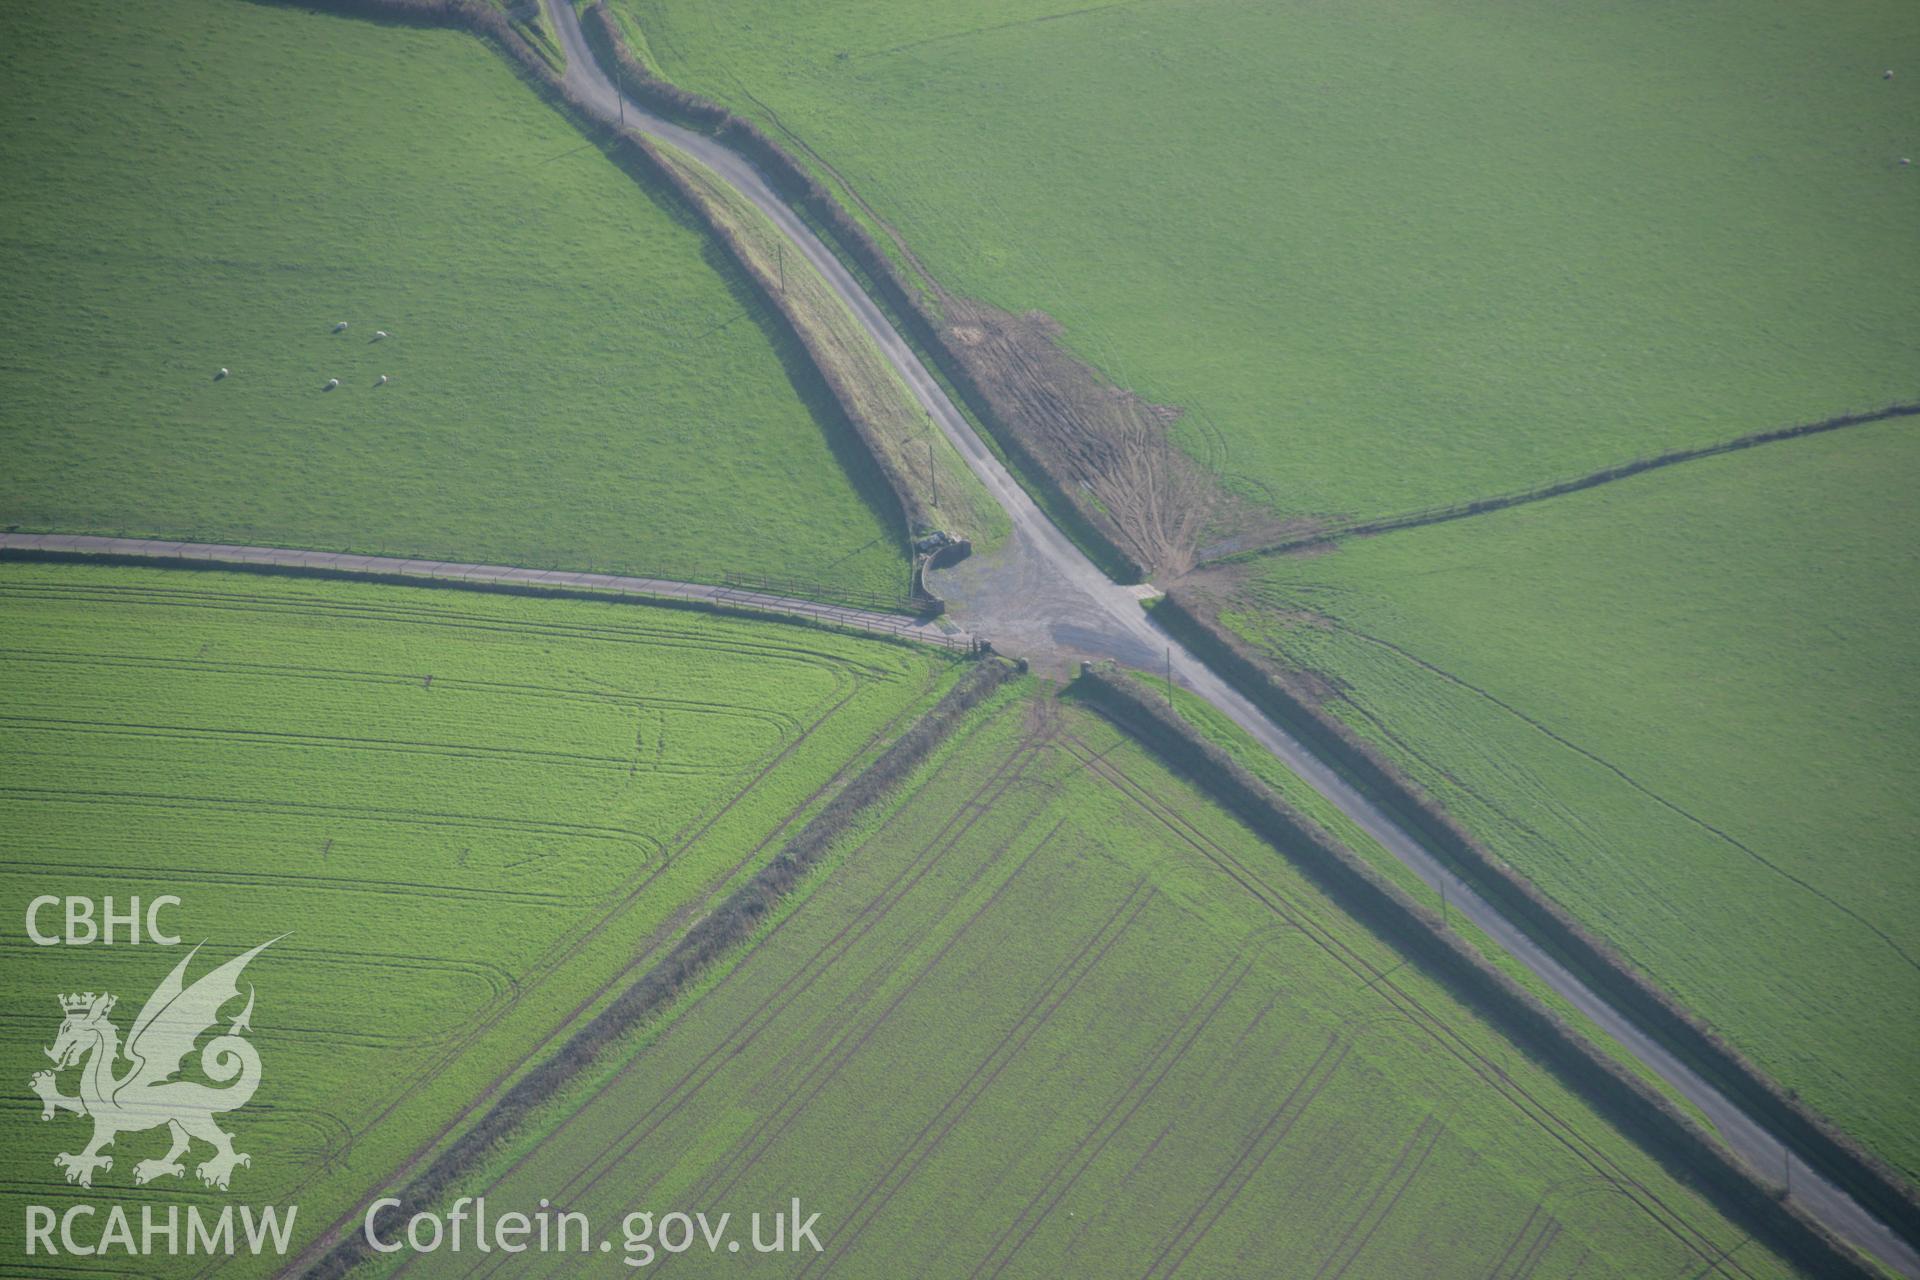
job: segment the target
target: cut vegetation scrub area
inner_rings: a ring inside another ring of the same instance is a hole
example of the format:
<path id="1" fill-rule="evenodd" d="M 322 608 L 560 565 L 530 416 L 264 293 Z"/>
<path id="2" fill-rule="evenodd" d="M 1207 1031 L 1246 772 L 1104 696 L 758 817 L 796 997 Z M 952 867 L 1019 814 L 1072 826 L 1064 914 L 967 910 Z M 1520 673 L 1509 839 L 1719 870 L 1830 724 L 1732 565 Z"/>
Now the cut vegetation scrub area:
<path id="1" fill-rule="evenodd" d="M 279 937 L 246 971 L 258 994 L 252 1022 L 267 1089 L 227 1125 L 257 1158 L 222 1195 L 187 1177 L 134 1192 L 133 1164 L 163 1151 L 164 1134 L 125 1134 L 90 1190 L 66 1183 L 51 1156 L 83 1146 L 91 1123 L 64 1113 L 41 1125 L 38 1101 L 18 1088 L 9 1094 L 0 1247 L 6 1274 L 45 1274 L 21 1249 L 22 1207 L 155 1195 L 202 1203 L 300 1204 L 295 1251 L 561 1040 L 667 950 L 701 912 L 775 854 L 788 832 L 938 698 L 958 668 L 950 659 L 906 646 L 683 610 L 217 573 L 0 563 L 0 878 L 14 922 L 38 894 L 180 896 L 166 920 L 189 944 L 207 940 L 198 967 Z M 53 993 L 86 987 L 118 996 L 122 1030 L 182 953 L 152 946 L 89 949 L 84 980 L 71 950 L 32 946 L 11 931 L 0 1015 L 10 1029 L 0 1070 L 24 1085 L 60 1024 Z M 141 1275 L 191 1274 L 205 1260 L 155 1258 L 141 1264 Z M 271 1258 L 235 1260 L 222 1274 L 268 1274 Z"/>
<path id="2" fill-rule="evenodd" d="M 896 480 L 907 521 L 916 534 L 937 529 L 971 541 L 978 550 L 991 550 L 1010 530 L 1008 518 L 915 398 L 825 278 L 798 253 L 788 253 L 784 236 L 747 198 L 694 159 L 667 145 L 659 146 L 660 161 L 686 183 L 691 196 L 706 209 L 766 287 L 774 291 L 814 355 L 847 400 L 848 412 L 866 424 L 868 447 Z"/>
<path id="3" fill-rule="evenodd" d="M 530 1208 L 543 1195 L 602 1224 L 640 1206 L 701 1205 L 745 1215 L 785 1205 L 796 1189 L 820 1218 L 825 1254 L 753 1259 L 776 1273 L 899 1276 L 903 1257 L 946 1275 L 1414 1275 L 1647 1276 L 1696 1274 L 1730 1248 L 1733 1275 L 1792 1274 L 1664 1172 L 1527 1058 L 1318 894 L 1284 858 L 1092 713 L 1029 683 L 980 708 L 882 821 L 850 838 L 747 953 L 636 1039 L 628 1061 L 557 1103 L 460 1194 L 486 1195 L 491 1213 Z M 492 1260 L 443 1253 L 391 1259 L 390 1275 L 493 1275 Z M 621 1274 L 616 1257 L 522 1259 L 530 1275 Z M 739 1260 L 695 1251 L 667 1262 L 672 1273 L 726 1274 Z"/>
<path id="4" fill-rule="evenodd" d="M 1910 780 L 1920 679 L 1911 639 L 1920 622 L 1911 477 L 1920 472 L 1920 434 L 1896 421 L 1734 454 L 1494 515 L 1344 543 L 1333 553 L 1259 560 L 1222 612 L 1282 666 L 1316 673 L 1327 709 L 1384 752 L 1510 864 L 1605 937 L 1780 1081 L 1911 1176 L 1920 1169 L 1920 1105 L 1913 1088 L 1914 1027 L 1920 1026 L 1920 896 L 1911 867 L 1920 819 Z"/>
<path id="5" fill-rule="evenodd" d="M 691 216 L 642 192 L 480 40 L 461 31 L 416 29 L 233 0 L 129 6 L 83 2 L 5 7 L 0 22 L 0 270 L 11 283 L 0 302 L 9 355 L 0 368 L 0 524 L 33 529 L 302 546 L 712 580 L 724 571 L 774 573 L 899 595 L 908 585 L 905 531 L 886 485 L 802 352 Z"/>
<path id="6" fill-rule="evenodd" d="M 721 101 L 844 178 L 946 290 L 1014 312 L 1049 312 L 1072 348 L 1145 400 L 1185 410 L 1173 430 L 1188 448 L 1280 518 L 1354 517 L 1455 502 L 1574 476 L 1644 454 L 1914 398 L 1920 259 L 1911 249 L 1920 173 L 1897 162 L 1914 153 L 1920 74 L 1880 75 L 1920 43 L 1920 9 L 1900 0 L 1754 8 L 1729 0 L 1659 10 L 1621 0 L 1569 8 L 1411 0 L 1373 5 L 1118 3 L 1092 5 L 1015 0 L 947 7 L 880 0 L 613 0 L 668 80 Z"/>

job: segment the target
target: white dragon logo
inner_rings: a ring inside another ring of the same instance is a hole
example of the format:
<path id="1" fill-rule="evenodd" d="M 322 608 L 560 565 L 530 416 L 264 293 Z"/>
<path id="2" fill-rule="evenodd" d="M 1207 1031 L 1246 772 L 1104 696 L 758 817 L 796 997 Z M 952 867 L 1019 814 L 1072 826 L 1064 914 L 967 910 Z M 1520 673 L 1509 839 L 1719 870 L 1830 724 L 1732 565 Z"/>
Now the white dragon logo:
<path id="1" fill-rule="evenodd" d="M 249 986 L 246 1007 L 224 1032 L 207 1042 L 198 1057 L 202 1073 L 221 1087 L 176 1078 L 199 1037 L 216 1024 L 222 1007 L 239 996 L 239 974 L 273 939 L 225 963 L 186 987 L 183 976 L 198 947 L 180 961 L 140 1010 L 122 1051 L 117 1029 L 108 1018 L 116 997 L 91 993 L 59 997 L 64 1018 L 54 1045 L 45 1051 L 56 1067 L 33 1075 L 30 1086 L 43 1102 L 42 1121 L 66 1110 L 95 1120 L 94 1136 L 81 1153 L 55 1155 L 54 1164 L 65 1171 L 67 1181 L 90 1187 L 95 1170 L 112 1170 L 112 1158 L 99 1154 L 118 1134 L 168 1126 L 172 1144 L 164 1158 L 141 1160 L 134 1167 L 136 1185 L 185 1174 L 180 1159 L 196 1138 L 215 1147 L 214 1155 L 196 1169 L 203 1184 L 226 1191 L 235 1166 L 250 1165 L 250 1156 L 234 1151 L 231 1135 L 218 1128 L 214 1116 L 248 1103 L 262 1078 L 259 1054 L 243 1036 L 250 1028 L 254 992 Z M 81 1072 L 78 1097 L 60 1094 L 55 1073 L 81 1064 L 90 1055 Z M 117 1077 L 113 1069 L 123 1055 L 133 1066 Z"/>

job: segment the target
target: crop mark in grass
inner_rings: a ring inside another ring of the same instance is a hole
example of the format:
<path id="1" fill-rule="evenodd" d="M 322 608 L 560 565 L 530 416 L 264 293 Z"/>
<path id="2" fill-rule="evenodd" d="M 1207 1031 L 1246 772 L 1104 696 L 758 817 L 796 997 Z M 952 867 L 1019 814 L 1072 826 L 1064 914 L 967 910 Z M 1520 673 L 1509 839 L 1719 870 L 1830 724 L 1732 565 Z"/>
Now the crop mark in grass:
<path id="1" fill-rule="evenodd" d="M 1184 1016 L 1155 1047 L 1104 1114 L 1056 1164 L 1017 1216 L 1006 1226 L 968 1276 L 972 1280 L 984 1274 L 997 1277 L 1016 1256 L 1118 1134 L 1123 1131 L 1237 991 L 1253 968 L 1254 957 L 1249 955 L 1223 969 Z M 1159 1069 L 1149 1083 L 1146 1079 L 1158 1064 Z M 1179 1040 L 1170 1056 L 1162 1057 Z M 1100 1141 L 1087 1149 L 1097 1134 Z M 1266 1014 L 1264 1009 L 1255 1024 Z"/>
<path id="2" fill-rule="evenodd" d="M 245 888 L 258 887 L 395 895 L 416 899 L 426 896 L 472 901 L 517 903 L 524 906 L 563 907 L 570 901 L 566 895 L 398 880 L 374 880 L 362 875 L 316 876 L 224 869 L 170 868 L 165 872 L 167 883 L 188 883 Z M 97 873 L 106 878 L 126 878 L 130 869 L 122 865 L 10 860 L 0 870 L 0 875 Z"/>
<path id="3" fill-rule="evenodd" d="M 1465 1039 L 1449 1022 L 1433 1014 L 1327 928 L 1307 918 L 1299 926 L 1310 942 L 1358 976 L 1367 975 L 1380 979 L 1370 987 L 1388 1003 L 1394 1017 L 1404 1019 L 1512 1104 L 1515 1109 L 1588 1167 L 1684 1247 L 1705 1258 L 1718 1250 L 1684 1215 L 1679 1214 L 1551 1108 L 1510 1076 L 1507 1070 Z M 1181 812 L 1160 802 L 1117 767 L 1108 764 L 1103 769 L 1122 791 L 1203 857 L 1215 863 L 1271 908 L 1279 911 L 1280 903 L 1245 880 L 1246 868 L 1197 829 Z M 1070 736 L 1069 741 L 1090 754 L 1088 745 Z"/>
<path id="4" fill-rule="evenodd" d="M 1751 860 L 1834 908 L 1878 937 L 1907 966 L 1920 972 L 1920 964 L 1894 938 L 1852 909 L 1809 882 L 1777 864 L 1726 831 L 1657 793 L 1606 759 L 1572 741 L 1506 701 L 1387 640 L 1369 634 L 1342 623 L 1339 630 L 1390 652 L 1407 662 L 1477 696 L 1570 751 L 1609 772 L 1637 792 L 1747 856 Z"/>
<path id="5" fill-rule="evenodd" d="M 1157 895 L 1157 891 L 1144 876 L 1136 881 L 1114 912 L 1085 940 L 1080 949 L 1051 975 L 1012 1026 L 935 1116 L 928 1120 L 864 1194 L 826 1250 L 811 1255 L 795 1275 L 802 1278 L 822 1263 L 829 1269 L 846 1256 L 896 1195 L 916 1174 L 1042 1028 L 1100 964 Z"/>
<path id="6" fill-rule="evenodd" d="M 503 1086 L 542 1051 L 572 1021 L 615 986 L 649 963 L 683 922 L 682 912 L 663 923 L 637 952 L 632 961 L 585 1000 L 572 1013 L 479 1092 L 469 1104 L 417 1148 L 386 1181 L 397 1185 L 471 1114 L 496 1095 Z M 876 731 L 853 757 L 802 801 L 735 864 L 707 884 L 704 894 L 710 895 L 729 882 L 807 811 L 820 797 L 846 779 L 857 761 L 892 734 L 908 711 L 902 710 Z M 590 1096 L 566 1123 L 628 1074 L 631 1063 Z M 542 1146 L 537 1143 L 491 1183 L 489 1189 L 495 1189 Z M 318 1244 L 329 1245 L 353 1213 L 335 1220 L 317 1239 Z M 697 995 L 687 1008 L 695 1007 L 732 978 L 731 970 L 716 986 Z M 780 920 L 767 937 L 777 934 L 791 917 Z M 405 1272 L 411 1265 L 411 1258 L 395 1272 Z M 443 1068 L 436 1066 L 427 1071 L 427 1079 Z"/>
<path id="7" fill-rule="evenodd" d="M 78 807 L 101 806 L 208 812 L 230 811 L 295 816 L 319 816 L 334 821 L 368 822 L 433 828 L 502 830 L 628 845 L 641 849 L 640 866 L 656 860 L 663 848 L 658 840 L 644 833 L 616 827 L 500 815 L 473 815 L 429 810 L 336 805 L 286 799 L 260 800 L 201 795 L 0 786 L 0 796 L 20 797 L 34 804 L 68 804 Z M 564 895 L 527 895 L 545 901 L 561 901 Z"/>
<path id="8" fill-rule="evenodd" d="M 849 61 L 887 56 L 935 44 L 951 42 L 1023 27 L 1038 25 L 1115 10 L 1136 7 L 1146 0 L 1116 0 L 1112 2 L 997 24 L 992 24 L 908 42 L 887 48 L 851 55 Z"/>
<path id="9" fill-rule="evenodd" d="M 1060 824 L 1053 828 L 994 889 L 987 899 L 943 941 L 937 952 L 918 966 L 911 980 L 873 1018 L 843 1026 L 822 1055 L 816 1056 L 808 1072 L 780 1103 L 728 1152 L 725 1158 L 711 1165 L 690 1193 L 696 1199 L 723 1201 L 761 1162 L 871 1040 L 990 910 L 1000 903 L 1007 889 L 1022 875 L 1038 853 L 1050 843 Z M 917 942 L 934 933 L 946 913 L 908 940 L 882 970 L 891 970 L 904 961 Z M 971 889 L 981 877 L 978 872 L 968 883 Z M 641 1191 L 641 1199 L 653 1184 L 651 1180 Z M 987 862 L 997 864 L 1000 851 Z"/>
<path id="10" fill-rule="evenodd" d="M 644 893 L 648 886 L 757 785 L 845 706 L 860 689 L 860 680 L 850 678 L 840 700 L 828 708 L 789 744 L 689 840 L 679 845 L 623 900 L 576 937 L 560 939 L 526 980 L 524 990 L 468 1035 L 466 1043 L 474 1042 L 510 1013 L 526 994 L 573 958 Z M 463 1108 L 413 1150 L 393 1171 L 386 1183 L 395 1185 L 411 1174 L 455 1130 L 486 1103 L 563 1031 L 587 1010 L 650 961 L 664 943 L 669 921 L 663 925 L 631 961 L 587 996 L 519 1058 L 501 1072 Z M 822 795 L 853 767 L 850 760 L 792 811 L 782 823 L 707 888 L 709 892 L 728 881 Z M 453 1051 L 423 1066 L 415 1076 L 401 1081 L 385 1107 L 362 1128 L 369 1132 L 393 1112 L 415 1090 L 414 1080 L 431 1081 L 451 1064 L 457 1051 Z M 356 1216 L 358 1209 L 334 1219 L 296 1263 L 312 1260 L 320 1247 L 328 1247 Z M 902 711 L 877 730 L 863 746 L 861 755 L 889 735 L 906 713 Z M 516 1161 L 508 1172 L 518 1168 L 521 1161 Z M 783 918 L 773 932 L 786 924 Z M 412 1265 L 410 1258 L 399 1270 Z"/>
<path id="11" fill-rule="evenodd" d="M 1329 928 L 1292 908 L 1278 892 L 1257 883 L 1245 865 L 1210 839 L 1182 811 L 1162 801 L 1111 761 L 1102 761 L 1096 768 L 1135 804 L 1203 858 L 1212 862 L 1275 913 L 1285 913 L 1317 948 L 1358 977 L 1377 979 L 1367 988 L 1390 1009 L 1505 1100 L 1558 1145 L 1566 1150 L 1682 1246 L 1704 1260 L 1722 1252 L 1685 1214 L 1680 1213 L 1518 1080 L 1460 1033 L 1448 1020 L 1434 1013 Z M 1070 733 L 1062 741 L 1091 759 L 1093 748 Z"/>
<path id="12" fill-rule="evenodd" d="M 628 759 L 572 752 L 479 744 L 296 733 L 254 728 L 235 728 L 152 723 L 86 721 L 34 716 L 0 715 L 0 724 L 17 731 L 128 738 L 151 738 L 184 743 L 277 746 L 359 752 L 417 754 L 456 759 L 504 759 L 536 764 L 616 769 L 632 762 Z"/>
<path id="13" fill-rule="evenodd" d="M 1282 1142 L 1341 1068 L 1352 1047 L 1351 1041 L 1335 1031 L 1320 1054 L 1258 1130 L 1244 1142 L 1236 1159 L 1195 1205 L 1142 1274 L 1142 1280 L 1148 1280 L 1157 1274 L 1176 1275 L 1188 1256 L 1230 1206 L 1265 1161 Z"/>
<path id="14" fill-rule="evenodd" d="M 1488 1280 L 1508 1280 L 1503 1275 L 1516 1250 L 1533 1235 L 1536 1222 L 1540 1221 L 1544 1208 L 1544 1200 L 1536 1201 L 1531 1211 L 1507 1246 L 1488 1272 Z M 1550 1215 L 1546 1221 L 1553 1221 Z"/>
<path id="15" fill-rule="evenodd" d="M 1551 1219 L 1522 1259 L 1510 1280 L 1530 1280 L 1557 1241 L 1563 1230 L 1562 1223 Z M 1715 1267 L 1718 1263 L 1710 1263 L 1709 1267 Z"/>
<path id="16" fill-rule="evenodd" d="M 864 923 L 863 934 L 932 869 L 930 856 L 938 847 L 942 834 L 958 821 L 957 813 L 941 831 L 933 834 L 916 855 L 901 867 L 868 905 L 815 951 L 806 961 L 792 969 L 778 987 L 763 998 L 759 1005 L 717 1042 L 700 1061 L 687 1069 L 648 1109 L 583 1165 L 559 1194 L 569 1201 L 577 1198 L 573 1192 L 581 1177 L 624 1142 L 626 1148 L 608 1167 L 622 1159 L 682 1105 L 729 1059 L 741 1053 L 771 1022 L 771 1018 L 748 1033 L 747 1029 L 777 1002 L 794 1003 L 787 993 L 803 994 L 821 974 L 815 967 L 829 951 L 839 946 L 849 933 Z M 612 1091 L 629 1083 L 646 1058 L 639 1053 L 584 1098 L 555 1128 L 513 1160 L 487 1184 L 486 1190 L 494 1193 L 533 1158 L 592 1112 L 593 1108 Z M 687 1014 L 729 987 L 748 965 L 734 965 L 715 984 L 692 1000 L 683 1012 Z M 793 911 L 783 916 L 756 945 L 763 949 L 804 914 L 814 898 L 808 897 Z M 981 785 L 980 792 L 992 788 L 1018 766 L 1026 753 L 1015 751 Z M 911 804 L 911 796 L 881 828 L 882 833 L 888 831 Z M 927 776 L 913 794 L 932 784 L 933 775 Z M 411 1258 L 394 1273 L 403 1274 L 411 1265 Z M 592 1186 L 604 1172 L 594 1173 L 587 1185 Z M 986 872 L 983 866 L 968 887 Z M 984 723 L 972 730 L 976 734 L 986 728 Z M 488 1274 L 485 1262 L 479 1274 Z M 660 1113 L 672 1100 L 667 1113 Z M 830 968 L 837 956 L 826 962 Z"/>
<path id="17" fill-rule="evenodd" d="M 75 654 L 47 651 L 0 651 L 10 663 L 93 668 L 125 667 L 145 671 L 195 672 L 221 676 L 254 677 L 276 681 L 299 680 L 412 687 L 420 680 L 412 673 L 323 667 L 142 658 L 116 654 Z M 607 694 L 564 686 L 469 679 L 442 678 L 442 690 L 606 706 Z M 687 699 L 649 698 L 656 707 L 691 714 L 744 719 L 764 724 L 783 735 L 797 726 L 794 717 L 782 711 Z"/>
<path id="18" fill-rule="evenodd" d="M 852 699 L 859 688 L 857 682 L 844 696 L 773 758 L 749 782 L 714 813 L 689 838 L 676 844 L 628 894 L 575 938 L 559 940 L 554 949 L 566 948 L 555 959 L 544 958 L 539 970 L 542 978 L 571 960 L 615 919 L 637 902 L 651 884 L 674 864 L 680 855 L 693 846 L 758 785 Z M 556 1031 L 572 1023 L 615 985 L 624 980 L 643 960 L 637 958 L 584 998 L 557 1025 Z M 520 1001 L 518 996 L 473 1033 L 469 1040 L 477 1038 L 505 1016 Z M 408 1091 L 403 1089 L 367 1127 L 371 1128 L 398 1106 Z M 450 1057 L 423 1069 L 422 1078 L 431 1079 L 444 1069 Z M 448 1130 L 479 1105 L 477 1099 L 449 1123 Z"/>
<path id="19" fill-rule="evenodd" d="M 1333 1251 L 1315 1272 L 1314 1280 L 1341 1280 L 1363 1252 L 1379 1229 L 1390 1217 L 1408 1188 L 1414 1183 L 1447 1127 L 1430 1113 L 1420 1123 L 1396 1156 L 1394 1163 L 1335 1246 Z M 1389 1187 L 1394 1188 L 1382 1207 L 1379 1202 Z M 1409 1156 L 1417 1146 L 1420 1153 L 1409 1162 Z M 1365 1231 L 1355 1238 L 1364 1223 Z M 1375 1216 L 1376 1205 L 1381 1211 Z"/>

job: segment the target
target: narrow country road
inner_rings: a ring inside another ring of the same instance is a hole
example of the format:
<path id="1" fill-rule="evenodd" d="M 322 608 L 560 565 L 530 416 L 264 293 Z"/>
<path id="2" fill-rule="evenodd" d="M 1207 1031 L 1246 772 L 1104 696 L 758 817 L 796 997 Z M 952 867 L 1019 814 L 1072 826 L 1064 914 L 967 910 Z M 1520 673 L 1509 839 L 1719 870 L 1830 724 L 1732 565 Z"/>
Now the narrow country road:
<path id="1" fill-rule="evenodd" d="M 601 595 L 696 601 L 756 612 L 809 618 L 847 628 L 900 637 L 952 648 L 970 648 L 974 637 L 963 631 L 945 629 L 937 621 L 777 595 L 743 588 L 614 575 L 270 547 L 175 542 L 167 540 L 0 532 L 0 550 L 249 566 L 261 565 L 381 577 L 417 578 L 589 592 Z"/>
<path id="2" fill-rule="evenodd" d="M 607 121 L 619 120 L 698 159 L 751 200 L 831 285 L 1010 518 L 1014 530 L 987 573 L 968 562 L 940 573 L 938 587 L 955 619 L 1003 652 L 1055 667 L 1074 658 L 1109 659 L 1151 671 L 1170 661 L 1176 681 L 1223 711 L 1432 887 L 1443 890 L 1449 903 L 1704 1113 L 1728 1146 L 1769 1179 L 1790 1168 L 1793 1202 L 1840 1237 L 1920 1280 L 1920 1254 L 1838 1187 L 1783 1147 L 1781 1141 L 1575 977 L 1428 853 L 1423 846 L 1332 769 L 1147 618 L 1140 590 L 1114 584 L 1040 511 L 845 267 L 748 161 L 711 137 L 672 124 L 622 98 L 594 57 L 568 0 L 544 0 L 567 57 L 567 86 Z"/>

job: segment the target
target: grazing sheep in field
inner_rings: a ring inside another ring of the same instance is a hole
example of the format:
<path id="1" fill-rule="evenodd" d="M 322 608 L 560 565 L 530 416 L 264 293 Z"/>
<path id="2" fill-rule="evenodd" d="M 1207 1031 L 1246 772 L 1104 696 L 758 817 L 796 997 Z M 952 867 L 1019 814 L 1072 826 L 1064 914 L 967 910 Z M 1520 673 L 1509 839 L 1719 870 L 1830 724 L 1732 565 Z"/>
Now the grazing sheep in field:
<path id="1" fill-rule="evenodd" d="M 388 376 L 383 374 L 379 376 L 374 385 L 377 387 L 386 385 L 389 381 Z"/>
<path id="2" fill-rule="evenodd" d="M 229 377 L 229 371 L 226 367 L 221 367 L 214 376 L 215 381 L 223 380 Z"/>
<path id="3" fill-rule="evenodd" d="M 336 323 L 333 327 L 332 332 L 337 334 L 347 331 L 349 327 L 349 323 L 344 320 Z"/>
<path id="4" fill-rule="evenodd" d="M 389 335 L 385 330 L 376 330 L 371 341 L 377 342 L 386 339 Z"/>
<path id="5" fill-rule="evenodd" d="M 1883 72 L 1883 80 L 1891 80 L 1894 76 L 1894 72 L 1892 69 L 1888 69 Z"/>
<path id="6" fill-rule="evenodd" d="M 335 389 L 339 386 L 339 382 L 337 378 L 331 378 L 324 384 L 323 391 L 331 391 Z"/>

